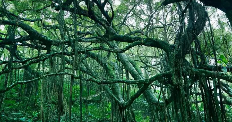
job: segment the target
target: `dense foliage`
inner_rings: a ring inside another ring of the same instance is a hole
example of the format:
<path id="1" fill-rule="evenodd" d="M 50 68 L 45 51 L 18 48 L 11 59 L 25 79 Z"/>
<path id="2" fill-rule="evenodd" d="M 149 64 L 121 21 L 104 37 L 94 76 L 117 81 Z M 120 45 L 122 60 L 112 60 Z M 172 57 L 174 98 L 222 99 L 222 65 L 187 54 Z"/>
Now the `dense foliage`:
<path id="1" fill-rule="evenodd" d="M 1 121 L 73 121 L 132 122 L 138 121 L 163 122 L 170 122 L 174 121 L 183 122 L 214 122 L 232 121 L 232 112 L 231 108 L 232 102 L 232 69 L 231 44 L 232 2 L 228 0 L 213 0 L 209 1 L 205 0 L 87 0 L 1 0 L 0 5 L 0 99 Z"/>

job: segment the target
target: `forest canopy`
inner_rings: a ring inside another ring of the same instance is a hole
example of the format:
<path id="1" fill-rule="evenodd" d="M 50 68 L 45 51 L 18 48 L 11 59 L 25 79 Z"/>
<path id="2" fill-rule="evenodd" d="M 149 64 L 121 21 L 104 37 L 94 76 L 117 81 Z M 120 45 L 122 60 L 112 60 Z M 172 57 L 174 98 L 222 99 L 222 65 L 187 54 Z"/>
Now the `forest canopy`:
<path id="1" fill-rule="evenodd" d="M 119 122 L 170 122 L 174 121 L 183 122 L 217 122 L 232 121 L 232 61 L 231 52 L 232 38 L 231 34 L 232 14 L 232 2 L 227 0 L 102 0 L 0 0 L 0 108 L 1 112 L 0 121 L 27 121 L 40 121 L 44 122 L 65 121 L 76 122 L 80 121 Z"/>

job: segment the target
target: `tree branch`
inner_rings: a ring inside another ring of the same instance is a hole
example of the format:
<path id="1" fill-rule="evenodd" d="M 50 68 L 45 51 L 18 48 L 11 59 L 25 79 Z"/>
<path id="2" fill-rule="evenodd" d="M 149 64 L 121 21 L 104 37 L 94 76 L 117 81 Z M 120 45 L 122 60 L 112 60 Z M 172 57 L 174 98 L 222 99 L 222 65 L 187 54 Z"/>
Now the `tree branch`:
<path id="1" fill-rule="evenodd" d="M 0 89 L 0 93 L 4 93 L 10 90 L 16 86 L 20 84 L 27 84 L 41 79 L 49 76 L 60 75 L 70 75 L 75 76 L 73 74 L 64 72 L 59 72 L 61 73 L 53 73 L 44 75 L 40 77 L 35 78 L 30 80 L 22 81 L 18 81 L 15 83 L 14 83 L 6 88 L 4 89 Z M 79 77 L 74 77 L 77 78 Z"/>

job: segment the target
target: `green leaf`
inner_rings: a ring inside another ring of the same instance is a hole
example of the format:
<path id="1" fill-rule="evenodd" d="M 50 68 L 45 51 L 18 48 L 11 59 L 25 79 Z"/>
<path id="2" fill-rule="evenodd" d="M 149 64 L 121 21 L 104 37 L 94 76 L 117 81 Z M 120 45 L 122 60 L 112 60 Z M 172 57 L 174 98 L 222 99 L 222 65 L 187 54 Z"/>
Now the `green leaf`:
<path id="1" fill-rule="evenodd" d="M 224 55 L 220 55 L 220 60 L 226 64 L 228 63 L 228 61 Z"/>
<path id="2" fill-rule="evenodd" d="M 220 60 L 217 61 L 218 64 L 222 64 L 223 62 Z"/>

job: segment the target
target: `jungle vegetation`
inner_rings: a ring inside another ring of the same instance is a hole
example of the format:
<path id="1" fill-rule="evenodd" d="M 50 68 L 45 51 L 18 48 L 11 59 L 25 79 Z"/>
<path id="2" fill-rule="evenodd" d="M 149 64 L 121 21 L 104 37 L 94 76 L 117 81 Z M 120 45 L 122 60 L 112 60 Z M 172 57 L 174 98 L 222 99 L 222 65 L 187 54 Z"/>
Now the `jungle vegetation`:
<path id="1" fill-rule="evenodd" d="M 34 121 L 51 122 L 150 122 L 232 122 L 232 116 L 232 52 L 232 27 L 232 0 L 227 0 L 0 0 L 0 116 L 0 122 L 30 122 Z"/>

